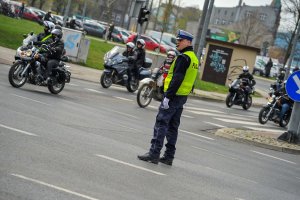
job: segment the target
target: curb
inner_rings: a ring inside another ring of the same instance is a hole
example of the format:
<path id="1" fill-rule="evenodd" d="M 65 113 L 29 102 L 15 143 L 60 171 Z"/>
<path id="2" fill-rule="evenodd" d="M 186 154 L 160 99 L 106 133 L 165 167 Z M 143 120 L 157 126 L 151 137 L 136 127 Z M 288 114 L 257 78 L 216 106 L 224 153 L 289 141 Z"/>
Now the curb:
<path id="1" fill-rule="evenodd" d="M 300 147 L 299 145 L 295 146 L 299 149 L 285 147 L 283 146 L 278 146 L 271 144 L 258 141 L 258 138 L 254 137 L 245 137 L 233 134 L 227 133 L 228 130 L 232 133 L 240 131 L 244 131 L 247 132 L 247 130 L 242 130 L 226 128 L 221 128 L 223 129 L 218 129 L 215 133 L 215 135 L 221 137 L 234 141 L 242 143 L 249 144 L 255 146 L 273 150 L 282 152 L 287 153 L 300 155 Z M 285 142 L 278 142 L 277 139 L 269 137 L 265 137 L 268 141 L 273 140 L 273 141 L 276 140 L 279 144 L 286 145 L 294 146 L 294 144 L 290 144 Z"/>

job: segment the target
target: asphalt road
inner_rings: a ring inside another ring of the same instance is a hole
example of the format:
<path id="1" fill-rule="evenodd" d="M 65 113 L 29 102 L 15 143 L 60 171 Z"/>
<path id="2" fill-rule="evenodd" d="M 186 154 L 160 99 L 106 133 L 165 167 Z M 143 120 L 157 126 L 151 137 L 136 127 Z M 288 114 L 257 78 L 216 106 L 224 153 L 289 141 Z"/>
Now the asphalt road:
<path id="1" fill-rule="evenodd" d="M 265 149 L 238 143 L 214 136 L 214 131 L 222 127 L 236 127 L 252 129 L 266 129 L 280 132 L 285 131 L 270 123 L 264 126 L 257 124 L 258 107 L 245 111 L 240 107 L 226 108 L 225 104 L 194 99 L 189 99 L 182 116 L 175 160 L 172 167 L 161 164 L 156 165 L 140 161 L 135 156 L 148 151 L 159 102 L 152 102 L 150 107 L 143 109 L 138 107 L 135 94 L 128 93 L 125 88 L 115 86 L 104 90 L 99 84 L 73 79 L 58 96 L 50 94 L 46 88 L 27 84 L 23 87 L 18 89 L 11 87 L 7 79 L 8 67 L 0 64 L 0 200 L 22 199 L 39 200 L 68 199 L 72 200 L 95 199 L 116 200 L 122 199 L 133 200 L 175 199 L 204 200 L 218 199 L 223 200 L 298 200 L 300 193 L 300 156 Z"/>

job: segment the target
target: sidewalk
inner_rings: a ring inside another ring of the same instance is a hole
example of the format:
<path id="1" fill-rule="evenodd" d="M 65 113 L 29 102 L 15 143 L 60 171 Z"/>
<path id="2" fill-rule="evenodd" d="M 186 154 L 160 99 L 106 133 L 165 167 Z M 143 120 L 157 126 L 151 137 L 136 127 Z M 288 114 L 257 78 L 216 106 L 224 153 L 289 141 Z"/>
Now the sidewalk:
<path id="1" fill-rule="evenodd" d="M 275 139 L 280 135 L 274 133 L 259 131 L 240 130 L 234 129 L 221 129 L 215 133 L 216 135 L 240 142 L 245 142 L 267 148 L 276 150 L 281 151 L 300 154 L 300 146 L 296 145 L 292 145 L 284 142 L 278 143 Z M 71 63 L 67 63 L 71 68 L 71 79 L 79 79 L 99 83 L 102 72 L 101 70 L 94 69 L 86 67 Z M 192 98 L 199 98 L 204 100 L 213 101 L 220 101 L 224 102 L 226 98 L 227 94 L 223 94 L 214 92 L 208 92 L 195 89 L 193 94 L 189 96 Z M 0 64 L 11 65 L 14 60 L 14 56 L 16 51 L 11 49 L 5 48 L 0 46 Z M 266 104 L 266 99 L 253 97 L 253 106 L 257 106 L 260 107 Z M 266 97 L 268 95 L 262 91 L 257 91 Z"/>

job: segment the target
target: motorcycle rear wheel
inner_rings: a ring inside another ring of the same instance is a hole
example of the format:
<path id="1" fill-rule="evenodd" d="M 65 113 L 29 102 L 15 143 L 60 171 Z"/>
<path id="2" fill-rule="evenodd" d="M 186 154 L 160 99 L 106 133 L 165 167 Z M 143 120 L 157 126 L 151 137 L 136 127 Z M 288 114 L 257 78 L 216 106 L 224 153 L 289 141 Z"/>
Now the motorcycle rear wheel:
<path id="1" fill-rule="evenodd" d="M 258 118 L 260 123 L 262 124 L 266 124 L 267 123 L 269 119 L 266 115 L 269 113 L 270 109 L 270 107 L 264 107 L 260 110 Z"/>
<path id="2" fill-rule="evenodd" d="M 233 94 L 229 93 L 226 98 L 226 106 L 230 108 L 231 107 L 232 107 L 234 103 L 232 99 L 233 98 Z"/>
<path id="3" fill-rule="evenodd" d="M 149 84 L 143 84 L 139 89 L 137 93 L 137 102 L 140 107 L 144 108 L 146 107 L 151 103 L 152 99 L 151 92 L 150 94 L 151 88 Z"/>
<path id="4" fill-rule="evenodd" d="M 136 89 L 137 91 L 139 86 L 139 82 L 136 78 L 135 80 L 131 80 L 127 83 L 126 87 L 128 91 L 132 93 L 136 91 Z"/>
<path id="5" fill-rule="evenodd" d="M 106 73 L 102 73 L 100 80 L 100 83 L 103 88 L 109 88 L 112 84 L 112 78 Z"/>
<path id="6" fill-rule="evenodd" d="M 11 85 L 16 88 L 22 87 L 26 82 L 27 80 L 27 76 L 21 77 L 21 73 L 22 73 L 25 67 L 25 65 L 24 64 L 20 62 L 15 62 L 11 67 L 9 71 L 8 78 Z"/>
<path id="7" fill-rule="evenodd" d="M 279 121 L 280 128 L 281 127 L 286 127 L 288 124 L 290 119 L 290 115 L 288 116 L 284 116 L 284 118 Z"/>
<path id="8" fill-rule="evenodd" d="M 56 78 L 54 76 L 48 83 L 48 89 L 52 94 L 56 94 L 60 93 L 63 89 L 65 85 L 65 81 L 58 82 Z"/>
<path id="9" fill-rule="evenodd" d="M 252 98 L 253 97 L 249 96 L 246 104 L 243 104 L 242 106 L 244 110 L 248 110 L 251 106 L 252 104 Z"/>

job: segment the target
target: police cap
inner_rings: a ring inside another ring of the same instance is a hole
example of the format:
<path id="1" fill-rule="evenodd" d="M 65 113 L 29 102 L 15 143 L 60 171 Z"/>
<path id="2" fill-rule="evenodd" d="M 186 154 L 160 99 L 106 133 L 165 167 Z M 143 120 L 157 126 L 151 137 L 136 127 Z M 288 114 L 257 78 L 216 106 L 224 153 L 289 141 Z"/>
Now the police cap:
<path id="1" fill-rule="evenodd" d="M 192 34 L 186 31 L 182 30 L 178 30 L 176 39 L 186 39 L 190 41 L 192 41 L 194 37 Z"/>

